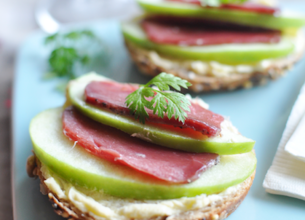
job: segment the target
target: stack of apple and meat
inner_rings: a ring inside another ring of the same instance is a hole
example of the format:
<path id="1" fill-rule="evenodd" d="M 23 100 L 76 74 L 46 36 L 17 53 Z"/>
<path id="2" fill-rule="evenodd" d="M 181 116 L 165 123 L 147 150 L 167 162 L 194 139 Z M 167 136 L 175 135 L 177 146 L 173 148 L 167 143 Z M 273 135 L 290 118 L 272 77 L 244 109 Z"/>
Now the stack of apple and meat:
<path id="1" fill-rule="evenodd" d="M 206 109 L 202 101 L 193 99 L 190 112 L 184 123 L 171 119 L 160 119 L 151 112 L 145 124 L 134 119 L 124 104 L 126 96 L 137 89 L 138 85 L 120 84 L 95 74 L 88 74 L 70 82 L 68 87 L 66 108 L 58 108 L 45 111 L 36 116 L 31 123 L 30 130 L 35 154 L 42 164 L 64 180 L 93 191 L 101 191 L 111 196 L 141 200 L 172 199 L 184 197 L 192 197 L 203 194 L 212 194 L 219 193 L 230 187 L 243 182 L 254 173 L 256 166 L 256 158 L 253 151 L 254 141 L 243 136 L 231 125 L 229 121 L 221 116 Z"/>
<path id="2" fill-rule="evenodd" d="M 175 75 L 187 80 L 193 84 L 190 88 L 196 92 L 216 90 L 230 90 L 243 87 L 248 88 L 254 85 L 265 83 L 268 78 L 275 79 L 284 74 L 294 63 L 300 59 L 305 47 L 303 34 L 301 29 L 305 24 L 305 17 L 295 12 L 287 12 L 278 8 L 242 0 L 238 1 L 214 1 L 212 2 L 239 3 L 237 4 L 221 4 L 215 7 L 207 6 L 202 3 L 212 1 L 188 0 L 136 0 L 146 14 L 122 25 L 122 30 L 126 44 L 132 58 L 143 73 L 154 76 L 164 71 Z"/>

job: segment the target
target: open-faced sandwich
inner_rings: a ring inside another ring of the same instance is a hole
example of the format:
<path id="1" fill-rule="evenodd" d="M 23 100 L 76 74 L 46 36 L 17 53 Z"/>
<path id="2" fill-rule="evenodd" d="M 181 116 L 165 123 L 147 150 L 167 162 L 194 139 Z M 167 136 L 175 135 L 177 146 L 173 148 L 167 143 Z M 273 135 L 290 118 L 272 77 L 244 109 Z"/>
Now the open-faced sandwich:
<path id="1" fill-rule="evenodd" d="M 305 17 L 293 12 L 286 12 L 281 9 L 265 4 L 269 1 L 260 1 L 232 0 L 136 0 L 145 11 L 144 15 L 122 24 L 122 30 L 126 45 L 134 62 L 144 74 L 154 76 L 164 71 L 188 80 L 192 83 L 191 89 L 196 92 L 218 90 L 232 90 L 238 88 L 249 88 L 257 84 L 264 84 L 269 78 L 275 79 L 284 74 L 295 62 L 299 60 L 305 48 L 304 37 L 301 28 L 305 23 Z"/>
<path id="2" fill-rule="evenodd" d="M 57 214 L 70 219 L 108 219 L 117 220 L 140 219 L 224 219 L 234 211 L 245 197 L 253 181 L 256 167 L 256 158 L 252 149 L 255 142 L 241 135 L 228 119 L 207 109 L 208 105 L 199 99 L 193 99 L 176 92 L 169 91 L 169 86 L 178 89 L 189 86 L 189 82 L 168 74 L 162 73 L 144 85 L 118 83 L 95 74 L 88 74 L 70 82 L 67 88 L 67 101 L 64 107 L 47 110 L 37 115 L 30 124 L 30 134 L 33 144 L 34 155 L 28 159 L 27 168 L 29 176 L 39 176 L 41 183 L 41 192 L 48 195 Z"/>

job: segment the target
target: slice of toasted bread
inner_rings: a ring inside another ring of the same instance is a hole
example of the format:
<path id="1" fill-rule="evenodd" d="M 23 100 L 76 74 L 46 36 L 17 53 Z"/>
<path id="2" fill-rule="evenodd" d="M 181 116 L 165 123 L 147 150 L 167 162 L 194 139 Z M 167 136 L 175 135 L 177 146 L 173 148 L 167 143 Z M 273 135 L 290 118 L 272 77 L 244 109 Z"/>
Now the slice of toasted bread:
<path id="1" fill-rule="evenodd" d="M 243 200 L 247 194 L 253 182 L 255 171 L 250 177 L 240 184 L 239 190 L 229 196 L 222 196 L 221 201 L 213 202 L 203 208 L 192 210 L 180 212 L 179 214 L 171 215 L 160 216 L 149 218 L 149 220 L 157 219 L 159 220 L 163 219 L 170 220 L 203 220 L 219 220 L 224 219 L 230 215 L 240 204 Z M 40 186 L 40 190 L 44 195 L 48 195 L 49 199 L 51 202 L 55 212 L 59 215 L 70 220 L 91 220 L 106 219 L 104 218 L 98 218 L 92 215 L 88 212 L 84 213 L 67 200 L 59 199 L 57 195 L 49 189 L 45 183 L 45 178 L 41 170 L 42 165 L 38 158 L 34 155 L 29 157 L 27 163 L 27 172 L 30 177 L 39 177 L 41 182 Z"/>
<path id="2" fill-rule="evenodd" d="M 268 60 L 269 64 L 260 68 L 255 68 L 251 71 L 246 73 L 231 72 L 228 74 L 217 73 L 213 75 L 207 74 L 195 74 L 190 66 L 183 64 L 184 60 L 180 63 L 179 59 L 175 61 L 175 65 L 161 65 L 165 62 L 157 62 L 152 58 L 151 53 L 153 51 L 138 46 L 128 41 L 124 41 L 133 60 L 141 72 L 146 75 L 155 76 L 162 72 L 166 72 L 187 80 L 193 84 L 189 88 L 195 92 L 204 92 L 222 90 L 232 90 L 240 88 L 251 88 L 252 86 L 265 84 L 269 78 L 270 79 L 274 80 L 283 75 L 301 58 L 305 48 L 305 44 L 297 45 L 297 51 L 286 57 L 278 59 Z M 160 58 L 167 62 L 168 62 L 167 58 L 160 55 L 154 52 Z M 214 72 L 219 70 L 215 69 Z"/>

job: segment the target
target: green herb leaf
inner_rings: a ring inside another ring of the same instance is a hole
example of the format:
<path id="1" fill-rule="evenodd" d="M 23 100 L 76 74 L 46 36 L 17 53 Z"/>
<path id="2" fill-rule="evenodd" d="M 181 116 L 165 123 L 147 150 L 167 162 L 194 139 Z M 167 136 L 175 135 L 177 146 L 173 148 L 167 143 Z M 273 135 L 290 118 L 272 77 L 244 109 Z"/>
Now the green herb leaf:
<path id="1" fill-rule="evenodd" d="M 81 60 L 80 60 L 83 65 L 87 65 L 90 61 L 90 57 L 87 55 L 83 55 L 85 56 L 81 57 Z"/>
<path id="2" fill-rule="evenodd" d="M 52 68 L 52 71 L 57 73 L 58 76 L 62 76 L 67 75 L 73 76 L 73 74 L 72 70 L 74 62 L 79 58 L 79 56 L 75 48 L 65 47 L 59 47 L 52 51 L 52 52 L 49 58 L 49 63 Z"/>
<path id="3" fill-rule="evenodd" d="M 179 91 L 180 91 L 181 87 L 186 88 L 192 85 L 185 80 L 166 73 L 162 73 L 157 76 L 144 85 L 140 86 L 140 88 L 127 96 L 125 103 L 131 111 L 135 116 L 135 119 L 139 119 L 140 123 L 145 123 L 145 120 L 149 117 L 147 112 L 145 108 L 153 110 L 153 113 L 158 115 L 159 117 L 163 118 L 165 113 L 169 119 L 173 117 L 184 123 L 185 119 L 187 115 L 185 111 L 189 111 L 190 102 L 183 94 L 171 91 L 169 91 L 171 87 Z M 153 85 L 159 89 L 152 88 Z M 153 98 L 149 101 L 150 96 Z"/>
<path id="4" fill-rule="evenodd" d="M 75 31 L 71 31 L 73 32 L 70 32 L 64 35 L 63 37 L 67 39 L 73 40 L 77 40 L 81 38 L 82 36 L 82 32 Z"/>
<path id="5" fill-rule="evenodd" d="M 189 82 L 178 77 L 176 77 L 170 74 L 164 72 L 162 73 L 161 73 L 148 82 L 145 86 L 149 86 L 153 85 L 157 86 L 159 90 L 170 90 L 170 86 L 179 91 L 180 91 L 180 87 L 187 88 L 192 85 Z"/>
<path id="6" fill-rule="evenodd" d="M 90 71 L 94 68 L 101 67 L 101 65 L 105 65 L 107 57 L 105 47 L 100 40 L 92 31 L 88 30 L 82 30 L 78 31 L 74 31 L 63 33 L 57 33 L 49 36 L 45 38 L 45 43 L 51 50 L 48 60 L 50 69 L 49 68 L 48 72 L 53 74 L 46 74 L 45 78 L 58 77 L 65 78 L 68 80 L 74 79 L 82 73 Z"/>
<path id="7" fill-rule="evenodd" d="M 47 45 L 51 43 L 55 42 L 56 38 L 58 37 L 58 33 L 55 33 L 55 34 L 48 36 L 45 40 L 45 44 Z"/>
<path id="8" fill-rule="evenodd" d="M 148 118 L 148 114 L 146 110 L 145 111 L 145 107 L 150 105 L 149 102 L 145 97 L 151 97 L 154 95 L 153 91 L 150 91 L 149 88 L 143 87 L 145 86 L 140 86 L 140 88 L 135 91 L 127 96 L 126 99 L 126 105 L 131 109 L 133 114 L 135 115 L 135 119 L 139 119 L 140 122 L 144 124 L 145 123 L 145 119 Z"/>

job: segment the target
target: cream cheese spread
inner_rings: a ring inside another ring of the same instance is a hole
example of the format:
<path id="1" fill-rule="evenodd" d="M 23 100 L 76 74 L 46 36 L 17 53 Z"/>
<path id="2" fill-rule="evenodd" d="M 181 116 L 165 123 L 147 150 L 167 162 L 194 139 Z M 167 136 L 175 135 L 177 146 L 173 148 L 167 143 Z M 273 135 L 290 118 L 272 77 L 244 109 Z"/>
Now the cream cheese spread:
<path id="1" fill-rule="evenodd" d="M 41 169 L 42 174 L 46 180 L 44 182 L 51 192 L 58 198 L 67 201 L 84 213 L 88 213 L 96 219 L 102 219 L 123 220 L 132 218 L 135 219 L 147 219 L 159 216 L 165 216 L 177 214 L 183 212 L 201 209 L 206 209 L 207 211 L 216 207 L 221 202 L 235 195 L 242 187 L 242 183 L 228 188 L 224 191 L 218 194 L 207 195 L 203 194 L 193 197 L 188 198 L 186 197 L 176 199 L 164 200 L 144 200 L 124 199 L 118 198 L 104 194 L 102 191 L 91 191 L 79 186 L 75 186 L 55 174 L 42 164 Z M 250 177 L 246 181 L 250 181 Z M 218 216 L 214 216 L 216 220 Z"/>

